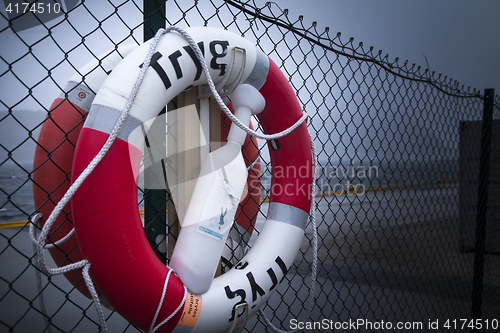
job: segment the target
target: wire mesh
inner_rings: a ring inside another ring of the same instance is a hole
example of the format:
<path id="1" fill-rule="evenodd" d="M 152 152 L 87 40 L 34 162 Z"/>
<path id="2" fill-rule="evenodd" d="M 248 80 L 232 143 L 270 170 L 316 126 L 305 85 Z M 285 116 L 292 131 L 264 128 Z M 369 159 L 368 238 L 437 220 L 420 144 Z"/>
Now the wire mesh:
<path id="1" fill-rule="evenodd" d="M 312 229 L 308 226 L 303 244 L 291 270 L 263 310 L 274 324 L 284 329 L 301 328 L 322 331 L 339 330 L 352 321 L 362 324 L 358 330 L 377 331 L 382 322 L 407 329 L 429 329 L 438 320 L 451 329 L 462 326 L 461 318 L 471 318 L 474 265 L 474 245 L 468 247 L 467 239 L 475 230 L 475 218 L 466 218 L 477 203 L 468 179 L 475 176 L 474 163 L 463 159 L 464 151 L 477 149 L 482 134 L 476 131 L 466 137 L 462 128 L 482 119 L 484 96 L 479 92 L 414 64 L 402 63 L 351 39 L 347 41 L 327 29 L 319 31 L 315 22 L 309 25 L 300 18 L 290 18 L 287 12 L 271 1 L 259 7 L 252 1 L 223 0 L 199 1 L 168 0 L 166 4 L 166 25 L 220 27 L 240 34 L 257 45 L 275 61 L 289 79 L 303 108 L 310 115 L 308 126 L 315 142 L 319 165 L 316 180 L 320 195 L 316 196 L 319 245 L 319 265 L 314 307 L 311 318 L 302 319 L 305 314 L 304 305 L 311 285 Z M 49 105 L 56 96 L 66 94 L 65 82 L 87 62 L 122 45 L 142 43 L 144 21 L 143 4 L 136 0 L 80 1 L 61 18 L 40 24 L 31 31 L 17 32 L 9 26 L 9 18 L 2 14 L 0 29 L 0 44 L 9 46 L 1 50 L 0 75 L 1 95 L 0 130 L 0 222 L 10 222 L 0 226 L 0 326 L 3 332 L 74 332 L 99 330 L 98 320 L 91 303 L 62 276 L 42 276 L 42 288 L 47 309 L 45 321 L 35 280 L 35 266 L 26 224 L 40 207 L 34 207 L 31 193 L 33 184 L 33 152 L 41 125 L 50 119 Z M 482 317 L 492 331 L 497 327 L 500 313 L 499 246 L 493 246 L 484 255 L 485 263 Z M 267 199 L 270 193 L 270 163 L 265 142 L 258 141 L 261 160 L 262 201 L 257 218 L 257 230 L 267 213 Z M 497 213 L 494 201 L 498 191 L 498 154 L 493 143 L 489 208 Z M 105 310 L 108 325 L 113 332 L 138 332 L 113 310 Z M 271 330 L 258 315 L 247 323 L 245 331 L 266 332 Z M 498 215 L 491 215 L 488 232 L 498 233 Z M 500 118 L 500 97 L 495 96 L 494 122 Z"/>

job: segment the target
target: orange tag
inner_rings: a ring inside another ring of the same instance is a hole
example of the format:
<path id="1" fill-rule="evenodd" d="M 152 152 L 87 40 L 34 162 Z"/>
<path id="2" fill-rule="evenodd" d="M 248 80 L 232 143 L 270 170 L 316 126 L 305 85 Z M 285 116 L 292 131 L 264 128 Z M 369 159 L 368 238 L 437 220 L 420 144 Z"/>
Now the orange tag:
<path id="1" fill-rule="evenodd" d="M 186 299 L 184 307 L 183 312 L 179 320 L 178 324 L 190 327 L 194 327 L 198 319 L 201 308 L 201 300 L 202 299 L 191 293 L 187 293 Z"/>

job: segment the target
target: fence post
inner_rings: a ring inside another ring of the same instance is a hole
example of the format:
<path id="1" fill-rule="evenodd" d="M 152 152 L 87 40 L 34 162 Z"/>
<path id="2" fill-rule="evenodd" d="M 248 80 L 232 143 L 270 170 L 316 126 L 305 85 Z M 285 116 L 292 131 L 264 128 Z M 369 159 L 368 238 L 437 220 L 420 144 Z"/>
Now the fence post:
<path id="1" fill-rule="evenodd" d="M 478 196 L 476 230 L 475 250 L 474 257 L 473 288 L 472 299 L 472 319 L 481 319 L 482 315 L 483 284 L 484 266 L 484 259 L 486 235 L 487 212 L 490 166 L 493 115 L 494 99 L 495 94 L 493 89 L 485 89 L 481 142 L 480 168 L 479 173 Z M 472 331 L 479 332 L 478 328 Z"/>
<path id="2" fill-rule="evenodd" d="M 166 253 L 158 248 L 158 245 L 165 242 L 166 232 L 166 210 L 167 194 L 166 189 L 156 187 L 147 189 L 145 184 L 154 184 L 162 179 L 165 174 L 164 162 L 163 160 L 159 168 L 145 168 L 144 173 L 145 192 L 144 193 L 144 219 L 145 233 L 151 245 L 159 259 L 166 264 Z M 154 36 L 158 29 L 165 28 L 166 16 L 166 3 L 162 0 L 143 0 L 143 6 L 144 10 L 143 15 L 144 24 L 143 25 L 143 36 L 144 42 Z M 166 141 L 166 133 L 162 137 L 160 133 L 157 138 L 150 138 L 146 142 L 147 149 L 156 144 L 165 151 Z M 154 143 L 149 141 L 157 139 Z M 165 109 L 160 113 L 165 114 Z M 161 126 L 165 129 L 165 123 Z"/>

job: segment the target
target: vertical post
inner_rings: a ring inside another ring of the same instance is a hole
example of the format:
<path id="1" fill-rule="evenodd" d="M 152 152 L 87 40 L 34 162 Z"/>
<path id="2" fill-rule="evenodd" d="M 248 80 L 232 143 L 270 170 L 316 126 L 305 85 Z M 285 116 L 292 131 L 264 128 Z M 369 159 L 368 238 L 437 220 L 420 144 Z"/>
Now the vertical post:
<path id="1" fill-rule="evenodd" d="M 222 142 L 221 133 L 221 111 L 220 107 L 214 98 L 210 98 L 209 105 L 209 126 L 210 152 L 215 150 L 221 147 L 221 140 Z M 218 266 L 216 270 L 215 277 L 222 275 L 222 268 L 220 260 Z"/>
<path id="2" fill-rule="evenodd" d="M 214 98 L 210 98 L 210 104 L 209 125 L 210 131 L 209 129 L 210 137 L 210 151 L 214 151 L 222 146 L 221 141 L 222 143 L 221 132 L 221 110 L 219 105 Z"/>
<path id="3" fill-rule="evenodd" d="M 143 40 L 145 41 L 153 37 L 160 28 L 165 28 L 166 24 L 166 0 L 143 0 L 143 6 L 144 10 L 143 15 Z"/>
<path id="4" fill-rule="evenodd" d="M 473 288 L 472 299 L 472 319 L 481 319 L 482 315 L 483 286 L 484 264 L 484 259 L 486 236 L 487 210 L 491 152 L 492 127 L 493 119 L 494 93 L 494 89 L 485 89 L 481 142 L 480 168 L 479 173 L 478 196 L 476 230 L 475 250 L 474 257 Z M 476 329 L 473 331 L 481 331 Z"/>
<path id="5" fill-rule="evenodd" d="M 164 181 L 165 170 L 164 159 L 160 163 L 158 168 L 147 168 L 144 172 L 145 191 L 144 196 L 144 208 L 145 212 L 144 217 L 145 232 L 150 244 L 161 261 L 166 264 L 166 254 L 163 248 L 158 246 L 165 243 L 166 225 L 166 201 L 167 197 L 166 188 L 157 186 L 147 189 L 146 184 L 154 184 L 160 181 Z M 164 0 L 143 0 L 143 6 L 144 10 L 143 17 L 144 22 L 143 27 L 143 36 L 144 42 L 154 36 L 158 29 L 165 27 L 166 17 L 166 5 Z M 166 146 L 166 135 L 155 135 L 155 142 L 147 141 L 145 149 L 157 147 L 164 150 Z M 161 111 L 164 115 L 165 110 Z M 162 127 L 165 128 L 163 123 Z"/>

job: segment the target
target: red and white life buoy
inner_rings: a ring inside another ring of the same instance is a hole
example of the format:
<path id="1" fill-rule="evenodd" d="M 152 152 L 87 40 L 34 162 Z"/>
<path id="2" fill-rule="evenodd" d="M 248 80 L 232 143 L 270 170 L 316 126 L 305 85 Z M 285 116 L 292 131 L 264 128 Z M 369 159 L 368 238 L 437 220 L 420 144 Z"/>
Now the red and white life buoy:
<path id="1" fill-rule="evenodd" d="M 91 106 L 97 92 L 108 75 L 119 62 L 138 45 L 127 45 L 121 47 L 117 50 L 104 53 L 82 67 L 79 72 L 71 77 L 61 95 L 53 101 L 48 114 L 41 128 L 35 150 L 33 168 L 33 191 L 34 203 L 37 211 L 42 217 L 39 223 L 39 227 L 43 227 L 45 221 L 66 192 L 70 185 L 71 171 L 75 147 L 86 116 Z M 260 162 L 256 140 L 247 136 L 243 151 L 245 162 L 249 168 L 255 162 L 249 173 L 247 181 L 248 195 L 239 206 L 235 221 L 246 233 L 245 240 L 252 233 L 258 210 L 260 195 Z M 59 267 L 78 262 L 83 259 L 76 237 L 72 232 L 73 226 L 73 219 L 69 202 L 49 229 L 48 245 L 67 239 L 50 248 L 49 252 L 55 263 Z M 63 273 L 68 281 L 87 297 L 91 298 L 89 292 L 82 280 L 82 273 L 78 270 L 73 270 Z M 221 136 L 224 143 L 228 134 L 227 126 L 222 126 Z M 221 116 L 222 121 L 227 123 L 226 116 Z"/>
<path id="2" fill-rule="evenodd" d="M 205 84 L 206 78 L 190 46 L 180 34 L 171 31 L 160 39 L 154 57 L 123 126 L 110 149 L 77 191 L 72 200 L 72 210 L 77 238 L 83 257 L 91 263 L 90 272 L 93 280 L 109 303 L 125 318 L 134 325 L 145 330 L 157 325 L 175 313 L 171 319 L 157 329 L 162 332 L 216 332 L 235 331 L 269 299 L 292 265 L 301 244 L 311 204 L 311 183 L 313 178 L 311 144 L 306 124 L 302 124 L 289 134 L 272 142 L 270 152 L 272 171 L 271 195 L 267 220 L 254 245 L 233 269 L 213 280 L 210 289 L 202 295 L 189 294 L 183 305 L 184 287 L 180 279 L 157 259 L 144 234 L 137 206 L 137 188 L 135 176 L 141 161 L 142 138 L 130 135 L 138 126 L 147 129 L 148 123 L 172 98 L 190 86 Z M 185 28 L 202 50 L 215 84 L 231 90 L 242 82 L 257 88 L 266 100 L 266 108 L 257 116 L 265 133 L 277 133 L 289 128 L 301 118 L 303 113 L 293 90 L 288 81 L 273 61 L 248 41 L 228 31 L 210 28 Z M 99 151 L 109 136 L 130 95 L 149 47 L 147 43 L 134 51 L 116 66 L 98 92 L 78 140 L 73 165 L 72 178 L 76 179 Z M 235 57 L 243 59 L 242 65 L 233 66 Z M 170 279 L 164 292 L 164 282 L 169 275 Z M 164 302 L 159 300 L 165 294 Z"/>

